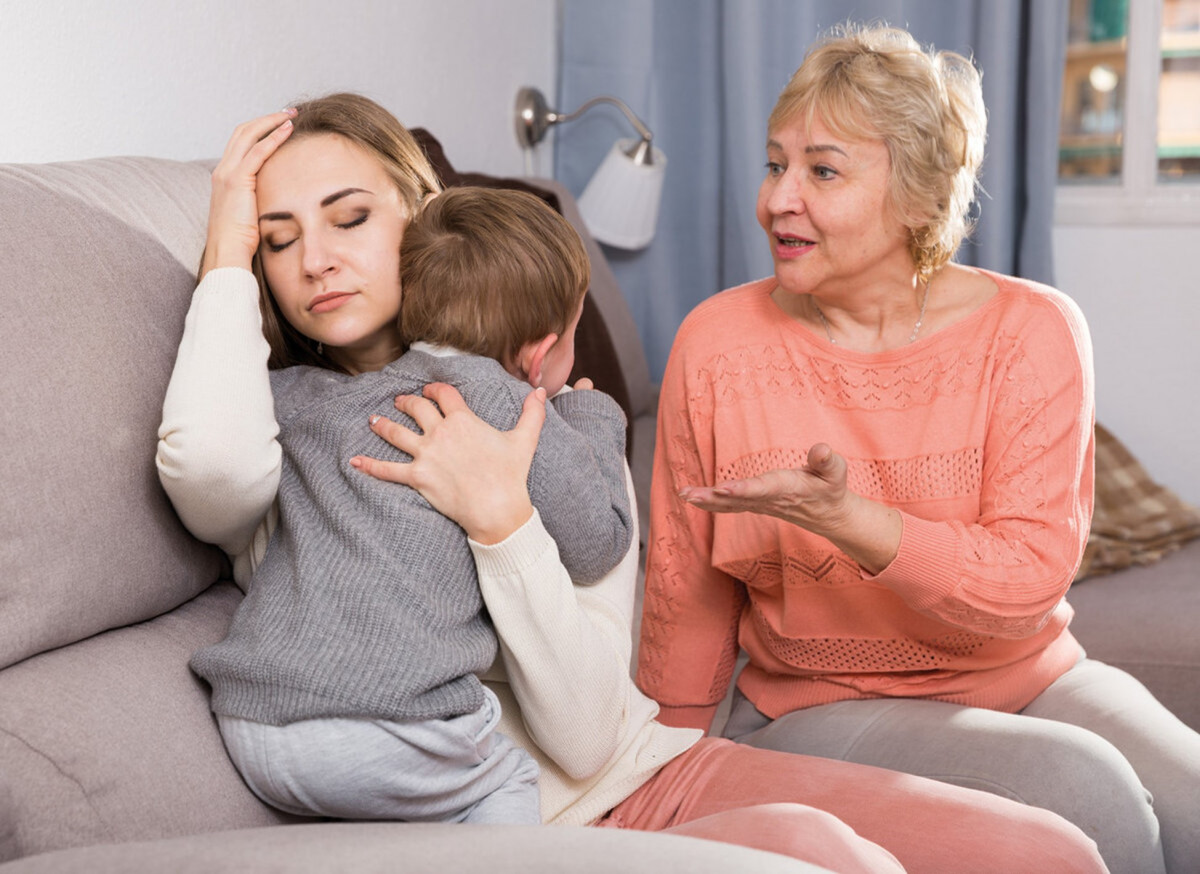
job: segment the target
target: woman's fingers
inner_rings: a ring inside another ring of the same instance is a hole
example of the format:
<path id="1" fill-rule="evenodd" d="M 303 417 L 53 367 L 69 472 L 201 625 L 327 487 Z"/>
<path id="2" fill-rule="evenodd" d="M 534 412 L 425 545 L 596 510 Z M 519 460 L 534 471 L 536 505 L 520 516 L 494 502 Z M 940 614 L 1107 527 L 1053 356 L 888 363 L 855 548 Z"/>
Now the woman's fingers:
<path id="1" fill-rule="evenodd" d="M 776 470 L 751 478 L 721 482 L 712 487 L 687 487 L 680 491 L 680 496 L 689 503 L 714 512 L 769 512 L 779 504 L 793 504 L 811 490 L 806 479 L 811 476 L 800 470 Z"/>
<path id="2" fill-rule="evenodd" d="M 467 405 L 458 390 L 449 384 L 434 382 L 426 385 L 424 389 L 424 396 L 437 404 L 443 417 L 448 417 L 453 413 L 468 410 Z"/>
<path id="3" fill-rule="evenodd" d="M 294 128 L 291 116 L 289 116 L 264 135 L 258 137 L 246 151 L 247 169 L 257 173 L 265 162 L 291 134 Z"/>
<path id="4" fill-rule="evenodd" d="M 296 109 L 290 108 L 241 123 L 235 128 L 228 141 L 222 156 L 222 161 L 227 159 L 236 162 L 262 140 L 279 134 L 282 129 L 290 133 L 291 121 L 296 116 Z M 286 138 L 286 133 L 280 138 Z"/>
<path id="5" fill-rule="evenodd" d="M 371 429 L 397 448 L 415 456 L 422 435 L 432 433 L 449 416 L 461 413 L 474 417 L 457 389 L 446 383 L 429 383 L 424 390 L 425 397 L 410 395 L 397 395 L 394 404 L 397 410 L 412 418 L 420 429 L 419 433 L 382 417 L 374 417 L 371 421 Z M 516 453 L 527 453 L 531 457 L 535 451 L 545 419 L 546 390 L 540 387 L 529 392 L 524 401 L 521 415 L 510 434 Z"/>
<path id="6" fill-rule="evenodd" d="M 443 419 L 443 414 L 433 402 L 422 396 L 402 394 L 395 398 L 394 405 L 397 410 L 413 419 L 422 433 L 431 433 Z"/>
<path id="7" fill-rule="evenodd" d="M 540 433 L 546 417 L 545 403 L 546 399 L 546 389 L 539 387 L 530 392 L 526 397 L 523 403 L 523 408 L 517 424 L 513 430 L 518 440 L 518 444 L 532 456 L 540 437 Z"/>
<path id="8" fill-rule="evenodd" d="M 367 456 L 354 456 L 350 461 L 351 465 L 362 472 L 380 480 L 411 486 L 412 464 L 384 461 Z"/>
<path id="9" fill-rule="evenodd" d="M 844 491 L 847 482 L 848 468 L 847 461 L 827 444 L 817 442 L 808 452 L 806 468 L 830 486 L 837 493 Z"/>
<path id="10" fill-rule="evenodd" d="M 369 426 L 372 431 L 397 449 L 410 455 L 416 455 L 421 435 L 412 429 L 383 416 L 373 416 L 369 421 Z"/>
<path id="11" fill-rule="evenodd" d="M 411 417 L 420 430 L 413 430 L 381 416 L 371 418 L 371 430 L 414 459 L 409 463 L 391 463 L 360 456 L 351 460 L 351 464 L 365 474 L 414 487 L 440 512 L 457 522 L 474 539 L 482 543 L 494 543 L 508 536 L 528 520 L 533 511 L 527 489 L 528 474 L 545 416 L 545 390 L 532 390 L 524 402 L 519 420 L 511 431 L 500 431 L 483 421 L 470 410 L 457 390 L 448 385 L 435 383 L 425 387 L 424 396 L 398 396 L 394 402 L 398 410 Z"/>

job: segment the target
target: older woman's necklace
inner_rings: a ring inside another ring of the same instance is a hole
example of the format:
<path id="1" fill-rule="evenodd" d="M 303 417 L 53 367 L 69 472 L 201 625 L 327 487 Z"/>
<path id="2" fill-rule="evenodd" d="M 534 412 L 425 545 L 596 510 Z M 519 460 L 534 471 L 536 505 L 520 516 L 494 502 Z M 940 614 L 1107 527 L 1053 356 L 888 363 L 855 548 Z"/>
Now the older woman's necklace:
<path id="1" fill-rule="evenodd" d="M 926 280 L 918 317 L 907 343 L 911 344 L 916 340 L 921 329 L 926 311 L 926 307 L 929 295 L 930 283 Z M 810 298 L 826 334 L 828 341 L 834 345 L 838 345 L 831 332 L 830 326 L 824 314 L 814 298 Z"/>

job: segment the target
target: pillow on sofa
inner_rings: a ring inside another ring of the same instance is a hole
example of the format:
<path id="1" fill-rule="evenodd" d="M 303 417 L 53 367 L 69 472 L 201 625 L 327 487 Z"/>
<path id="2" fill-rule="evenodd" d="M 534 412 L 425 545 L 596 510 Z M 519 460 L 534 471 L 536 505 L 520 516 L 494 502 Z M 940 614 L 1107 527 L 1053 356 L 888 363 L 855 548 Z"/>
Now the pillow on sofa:
<path id="1" fill-rule="evenodd" d="M 1183 501 L 1169 489 L 1154 482 L 1145 469 L 1121 442 L 1098 423 L 1095 427 L 1095 501 L 1092 525 L 1082 562 L 1075 581 L 1137 565 L 1153 563 L 1191 539 L 1200 536 L 1200 510 Z"/>
<path id="2" fill-rule="evenodd" d="M 248 791 L 225 752 L 215 720 L 209 710 L 209 688 L 188 670 L 188 661 L 193 651 L 222 639 L 242 594 L 231 582 L 215 586 L 166 615 L 30 658 L 0 673 L 0 861 L 72 846 L 139 840 L 297 821 L 264 805 Z"/>
<path id="3" fill-rule="evenodd" d="M 0 443 L 0 667 L 107 629 L 154 617 L 192 598 L 218 578 L 222 560 L 215 549 L 202 546 L 182 528 L 159 485 L 154 464 L 156 431 L 203 243 L 211 174 L 206 165 L 144 158 L 114 158 L 45 165 L 0 165 L 0 305 L 5 313 L 0 322 Z"/>

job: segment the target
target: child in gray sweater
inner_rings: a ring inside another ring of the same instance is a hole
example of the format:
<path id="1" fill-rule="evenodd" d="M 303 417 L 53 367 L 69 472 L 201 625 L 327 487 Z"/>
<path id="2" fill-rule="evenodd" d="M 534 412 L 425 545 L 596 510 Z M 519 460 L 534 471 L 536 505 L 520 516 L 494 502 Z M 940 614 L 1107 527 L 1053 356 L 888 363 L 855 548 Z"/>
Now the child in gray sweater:
<path id="1" fill-rule="evenodd" d="M 401 251 L 401 330 L 410 350 L 382 370 L 355 375 L 304 365 L 271 372 L 283 461 L 279 494 L 280 524 L 223 641 L 196 654 L 191 665 L 213 688 L 212 705 L 232 760 L 262 800 L 291 813 L 345 818 L 540 823 L 535 761 L 496 730 L 500 703 L 476 676 L 490 667 L 499 650 L 479 593 L 472 554 L 462 529 L 432 508 L 415 490 L 361 474 L 348 463 L 356 454 L 406 462 L 410 457 L 381 441 L 365 426 L 371 415 L 397 416 L 392 401 L 397 394 L 418 394 L 431 381 L 453 384 L 479 418 L 502 430 L 514 427 L 531 384 L 553 395 L 529 474 L 530 498 L 577 585 L 598 581 L 628 552 L 633 526 L 625 479 L 625 419 L 615 401 L 597 390 L 563 391 L 574 357 L 574 337 L 590 275 L 586 252 L 571 225 L 532 194 L 456 187 L 428 201 L 405 229 Z"/>

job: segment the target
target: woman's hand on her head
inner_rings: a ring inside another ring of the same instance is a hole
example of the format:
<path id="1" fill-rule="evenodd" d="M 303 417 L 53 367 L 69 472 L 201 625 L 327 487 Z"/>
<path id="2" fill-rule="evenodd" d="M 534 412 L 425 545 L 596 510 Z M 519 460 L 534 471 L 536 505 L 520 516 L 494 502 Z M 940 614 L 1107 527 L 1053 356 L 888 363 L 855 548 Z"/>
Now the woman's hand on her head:
<path id="1" fill-rule="evenodd" d="M 255 194 L 257 175 L 263 164 L 291 134 L 295 109 L 287 109 L 241 124 L 234 131 L 219 162 L 212 173 L 212 187 L 206 245 L 200 273 L 202 278 L 209 270 L 221 267 L 242 267 L 249 270 L 259 243 L 257 203 Z"/>
<path id="2" fill-rule="evenodd" d="M 370 426 L 375 433 L 414 459 L 410 463 L 388 462 L 361 456 L 351 459 L 352 466 L 381 480 L 405 484 L 418 490 L 439 512 L 458 523 L 474 541 L 485 544 L 499 543 L 523 525 L 533 514 L 526 481 L 545 415 L 545 390 L 530 391 L 515 429 L 505 432 L 493 428 L 473 414 L 455 387 L 434 382 L 425 387 L 424 396 L 400 395 L 395 402 L 397 409 L 414 419 L 421 430 L 421 434 L 384 417 L 375 417 Z"/>

